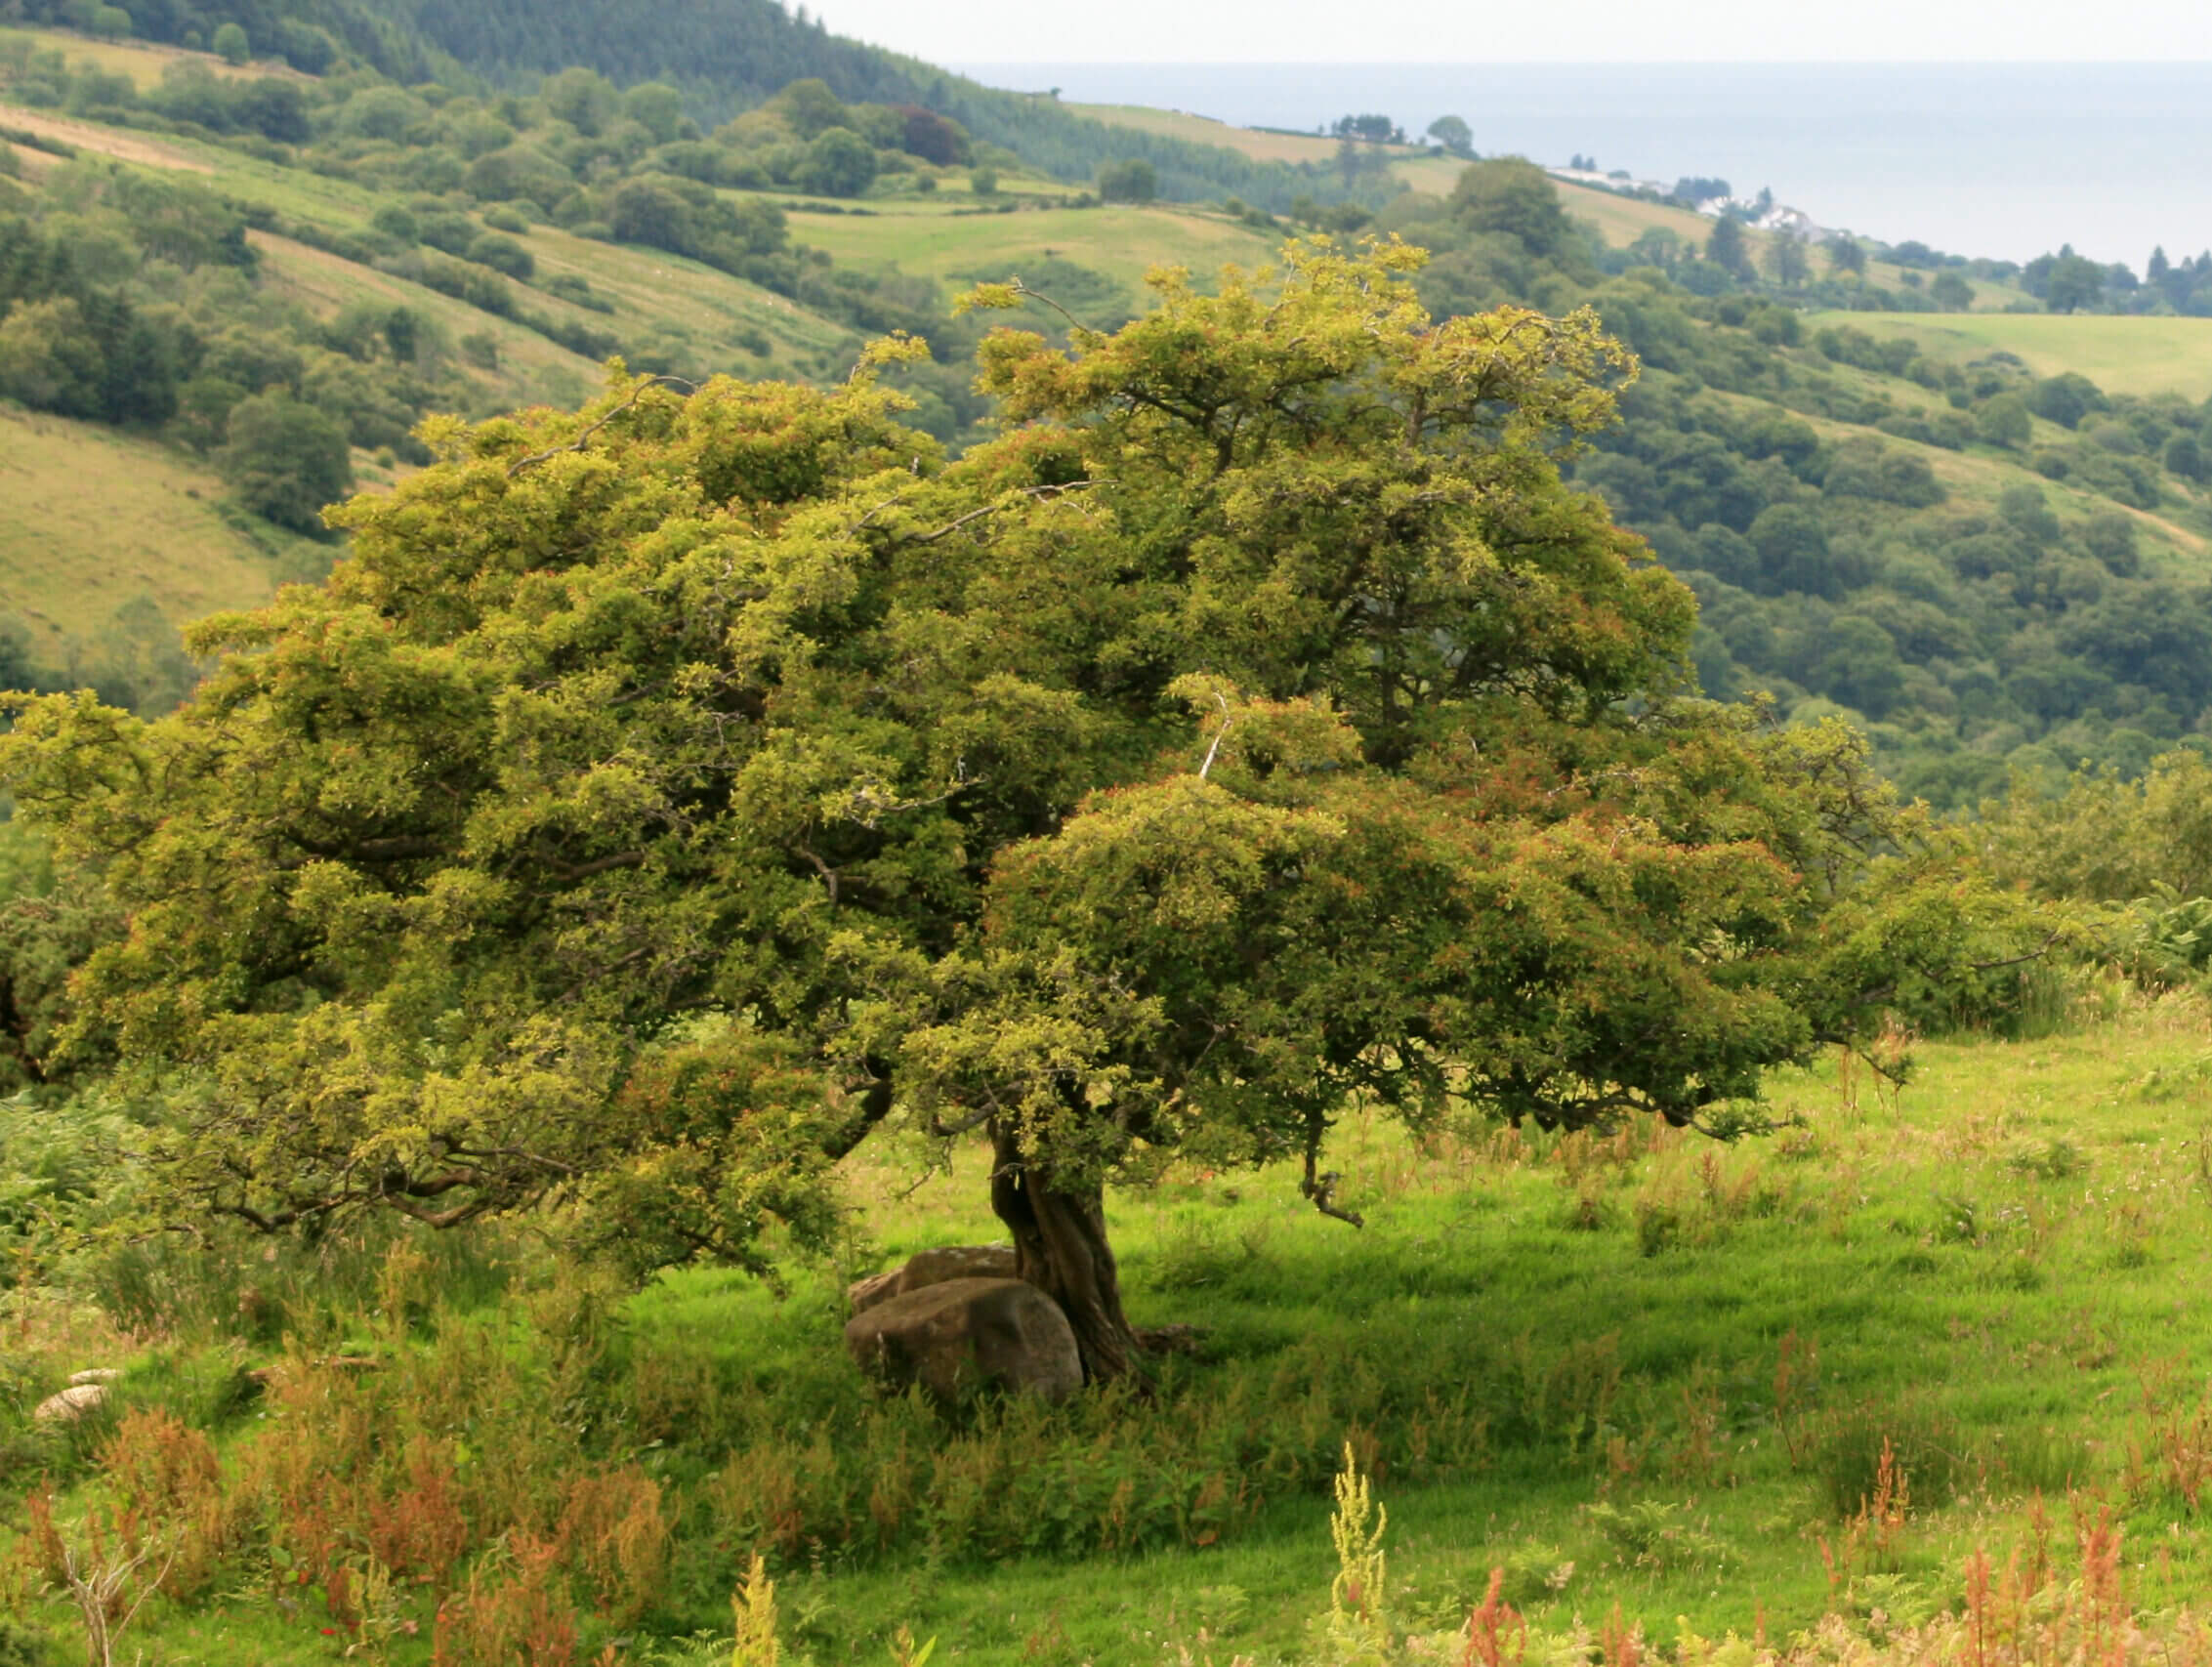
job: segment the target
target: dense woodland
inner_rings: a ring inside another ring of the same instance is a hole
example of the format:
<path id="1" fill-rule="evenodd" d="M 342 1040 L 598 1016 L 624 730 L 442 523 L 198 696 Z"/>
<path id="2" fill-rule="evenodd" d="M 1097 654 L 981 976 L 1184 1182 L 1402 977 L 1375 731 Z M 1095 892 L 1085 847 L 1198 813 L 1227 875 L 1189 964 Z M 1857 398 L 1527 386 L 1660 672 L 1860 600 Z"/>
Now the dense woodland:
<path id="1" fill-rule="evenodd" d="M 2209 687 L 2206 595 L 2143 569 L 2131 509 L 2157 509 L 2166 479 L 2199 480 L 2207 409 L 2181 399 L 2108 399 L 2078 374 L 2036 380 L 2015 361 L 1942 367 L 1846 326 L 1810 332 L 1771 295 L 1691 299 L 1646 266 L 1605 280 L 1529 171 L 1517 197 L 1491 203 L 1470 188 L 1452 215 L 1384 223 L 1442 254 L 1423 279 L 1433 306 L 1465 309 L 1523 293 L 1554 306 L 1589 299 L 1642 357 L 1648 374 L 1623 403 L 1626 419 L 1577 470 L 1701 595 L 1700 674 L 1715 693 L 1805 691 L 1859 715 L 1907 787 L 1941 805 L 1969 804 L 2001 786 L 2014 769 L 2062 773 L 2085 758 L 2134 773 L 2195 725 Z M 2016 456 L 2033 472 L 2004 491 L 1994 515 L 1952 508 L 1925 459 L 1887 443 L 1887 436 L 1950 450 L 1991 445 Z M 2050 509 L 2035 477 L 2086 485 L 2113 506 L 2066 525 Z M 1904 406 L 1886 390 L 1866 396 L 1834 373 L 1849 367 L 1885 372 L 1926 390 L 1926 403 Z M 2052 442 L 2031 443 L 2031 415 L 2058 426 Z"/>

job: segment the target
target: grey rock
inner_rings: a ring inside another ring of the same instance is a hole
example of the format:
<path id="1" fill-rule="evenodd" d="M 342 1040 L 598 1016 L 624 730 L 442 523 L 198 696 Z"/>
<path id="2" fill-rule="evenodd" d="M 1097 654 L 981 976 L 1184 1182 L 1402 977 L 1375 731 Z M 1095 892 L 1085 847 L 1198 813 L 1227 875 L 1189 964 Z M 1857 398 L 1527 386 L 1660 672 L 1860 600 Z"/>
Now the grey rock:
<path id="1" fill-rule="evenodd" d="M 72 1373 L 68 1380 L 70 1386 L 80 1386 L 92 1384 L 111 1384 L 119 1381 L 122 1375 L 120 1370 L 112 1368 L 89 1368 Z"/>
<path id="2" fill-rule="evenodd" d="M 1013 1278 L 960 1277 L 935 1283 L 880 1301 L 849 1321 L 844 1330 L 849 1351 L 862 1370 L 895 1390 L 918 1383 L 933 1396 L 948 1403 L 973 1387 L 992 1387 L 1063 1400 L 1080 1390 L 1084 1376 L 1073 1331 L 1060 1307 L 1033 1285 Z"/>
<path id="3" fill-rule="evenodd" d="M 1018 1275 L 1016 1253 L 1011 1245 L 943 1246 L 920 1252 L 899 1268 L 856 1282 L 847 1288 L 851 1311 L 855 1315 L 890 1299 L 953 1279 L 972 1278 L 1013 1279 Z"/>
<path id="4" fill-rule="evenodd" d="M 104 1405 L 109 1394 L 107 1386 L 102 1383 L 90 1383 L 72 1386 L 41 1401 L 33 1411 L 34 1420 L 45 1422 L 74 1422 Z"/>

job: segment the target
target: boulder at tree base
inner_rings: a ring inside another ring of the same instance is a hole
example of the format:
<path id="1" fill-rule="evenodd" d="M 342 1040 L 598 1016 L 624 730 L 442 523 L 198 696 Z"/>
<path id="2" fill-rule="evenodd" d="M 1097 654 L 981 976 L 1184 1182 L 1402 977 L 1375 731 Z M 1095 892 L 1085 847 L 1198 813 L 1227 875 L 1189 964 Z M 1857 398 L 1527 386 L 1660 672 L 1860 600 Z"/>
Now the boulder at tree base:
<path id="1" fill-rule="evenodd" d="M 1017 1255 L 1011 1244 L 936 1247 L 919 1252 L 900 1267 L 855 1282 L 847 1288 L 851 1312 L 856 1315 L 893 1298 L 954 1279 L 973 1278 L 1010 1279 L 1018 1276 Z"/>
<path id="2" fill-rule="evenodd" d="M 1083 1370 L 1073 1331 L 1062 1310 L 1037 1287 L 1016 1278 L 952 1278 L 882 1301 L 851 1319 L 844 1330 L 848 1347 L 861 1370 L 896 1390 L 918 1383 L 939 1401 L 951 1402 L 970 1390 L 984 1386 L 1037 1394 L 1058 1402 L 1082 1388 Z"/>

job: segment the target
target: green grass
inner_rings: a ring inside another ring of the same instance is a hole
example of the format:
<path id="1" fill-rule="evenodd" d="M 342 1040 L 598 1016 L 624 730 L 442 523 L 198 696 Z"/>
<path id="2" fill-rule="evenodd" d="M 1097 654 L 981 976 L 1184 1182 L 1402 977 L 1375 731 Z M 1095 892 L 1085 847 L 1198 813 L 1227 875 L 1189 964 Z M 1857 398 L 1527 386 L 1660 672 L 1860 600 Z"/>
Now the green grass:
<path id="1" fill-rule="evenodd" d="M 2212 1097 L 2203 1038 L 2191 1009 L 2030 1044 L 1952 1044 L 1923 1049 L 1921 1074 L 1893 1106 L 1821 1071 L 1780 1085 L 1779 1102 L 1808 1127 L 1737 1153 L 1686 1144 L 1568 1185 L 1558 1162 L 1502 1164 L 1466 1153 L 1425 1160 L 1377 1127 L 1352 1126 L 1340 1161 L 1370 1227 L 1356 1234 L 1303 1207 L 1286 1173 L 1184 1184 L 1124 1201 L 1115 1218 L 1141 1323 L 1191 1318 L 1214 1326 L 1221 1351 L 1248 1359 L 1317 1335 L 1387 1373 L 1396 1351 L 1479 1354 L 1505 1341 L 1542 1356 L 1609 1341 L 1624 1386 L 1592 1453 L 1498 1451 L 1487 1474 L 1426 1487 L 1383 1474 L 1377 1488 L 1392 1512 L 1394 1574 L 1421 1594 L 1477 1598 L 1489 1567 L 1576 1564 L 1561 1595 L 1523 1597 L 1540 1627 L 1604 1615 L 1614 1602 L 1663 1639 L 1681 1614 L 1701 1635 L 1804 1627 L 1831 1601 L 1817 1540 L 1837 1537 L 1822 1471 L 1848 1481 L 1863 1433 L 1928 1431 L 1956 1451 L 1961 1496 L 1916 1520 L 1904 1570 L 1927 1598 L 1950 1597 L 1965 1553 L 2017 1531 L 2023 1504 L 2012 1454 L 2047 1487 L 2054 1452 L 2081 1485 L 2119 1494 L 2144 1376 L 2201 1384 L 2212 1355 L 2189 1271 L 2212 1244 L 2212 1203 L 2193 1154 Z M 1323 1508 L 1310 1496 L 1278 1500 L 1245 1537 L 1218 1549 L 1154 1553 L 1133 1569 L 1023 1566 L 920 1587 L 892 1570 L 823 1585 L 836 1608 L 897 1613 L 968 1646 L 965 1659 L 1013 1663 L 1057 1627 L 1072 1660 L 1129 1658 L 1142 1640 L 1189 1639 L 1208 1593 L 1241 1592 L 1243 1620 L 1212 1629 L 1226 1646 L 1271 1655 L 1291 1649 L 1331 1565 Z M 1588 1509 L 1597 1500 L 1672 1504 L 1716 1549 L 1642 1568 Z M 890 1223 L 886 1251 L 989 1234 L 972 1170 L 932 1184 Z M 2147 1605 L 2199 1595 L 2212 1577 L 2201 1520 L 2167 1500 L 2137 1508 L 2170 1555 L 2136 1590 Z M 1774 1405 L 1783 1338 L 1818 1345 L 1817 1383 L 1783 1427 Z M 1725 1221 L 1704 1204 L 1709 1155 L 1724 1187 L 1772 1185 L 1778 1199 Z M 704 1319 L 666 1290 L 642 1300 L 669 1330 Z M 1585 1194 L 1605 1225 L 1588 1231 L 1566 1226 Z M 1681 1223 L 1671 1237 L 1638 1226 L 1670 1210 Z M 1792 1467 L 1789 1440 L 1827 1459 Z"/>
<path id="2" fill-rule="evenodd" d="M 656 327 L 681 329 L 714 352 L 737 374 L 784 375 L 802 361 L 810 363 L 856 349 L 858 339 L 845 328 L 805 311 L 788 299 L 694 261 L 652 249 L 590 241 L 542 225 L 522 239 L 537 259 L 541 277 L 570 271 L 589 279 L 594 289 L 616 305 L 613 314 L 598 317 L 539 292 L 528 297 L 532 307 L 609 326 L 628 339 Z M 748 358 L 749 350 L 730 351 L 735 334 L 753 329 L 770 338 L 772 350 L 767 359 Z"/>
<path id="3" fill-rule="evenodd" d="M 1321 135 L 1292 134 L 1238 126 L 1198 114 L 1137 105 L 1069 104 L 1070 111 L 1106 123 L 1196 144 L 1217 146 L 1236 151 L 1257 161 L 1330 164 L 1339 150 L 1339 140 Z M 1426 153 L 1422 146 L 1383 146 L 1386 155 L 1415 159 Z"/>
<path id="4" fill-rule="evenodd" d="M 1985 313 L 1962 314 L 1891 314 L 1851 313 L 1811 314 L 1808 327 L 1847 323 L 1883 339 L 1909 338 L 1938 362 L 1966 362 L 1997 351 L 2015 354 L 2039 376 L 2077 371 L 2110 394 L 2182 394 L 2194 400 L 2212 396 L 2212 318 Z"/>
<path id="5" fill-rule="evenodd" d="M 19 105 L 0 100 L 0 123 L 63 143 L 78 151 L 150 167 L 179 170 L 201 175 L 214 173 L 214 165 L 194 152 L 213 149 L 190 141 L 152 137 L 128 130 L 107 127 Z M 11 143 L 11 148 L 27 172 L 34 176 L 59 163 L 54 153 Z"/>
<path id="6" fill-rule="evenodd" d="M 1272 259 L 1282 242 L 1278 234 L 1259 232 L 1222 215 L 1164 205 L 1147 207 L 1115 206 L 1087 209 L 1031 209 L 1007 214 L 962 215 L 934 210 L 845 216 L 793 213 L 790 217 L 793 239 L 827 250 L 840 265 L 891 267 L 940 278 L 980 271 L 1018 272 L 1023 261 L 1055 256 L 1106 273 L 1135 292 L 1149 268 L 1181 264 L 1203 277 L 1229 262 L 1254 267 Z"/>
<path id="7" fill-rule="evenodd" d="M 50 659 L 70 637 L 90 638 L 136 599 L 150 598 L 167 619 L 179 623 L 224 608 L 255 605 L 271 597 L 281 578 L 303 576 L 313 549 L 263 524 L 242 532 L 217 512 L 224 482 L 179 451 L 98 425 L 32 412 L 0 401 L 0 608 L 31 624 L 33 654 Z"/>
<path id="8" fill-rule="evenodd" d="M 234 66 L 212 53 L 190 51 L 181 47 L 127 41 L 104 41 L 52 29 L 0 29 L 0 46 L 12 40 L 27 40 L 40 50 L 61 50 L 71 63 L 90 63 L 106 73 L 127 75 L 141 91 L 158 83 L 171 64 L 193 62 L 226 78 L 276 77 L 300 81 L 311 80 L 279 60 L 256 62 Z"/>
<path id="9" fill-rule="evenodd" d="M 1171 1370 L 1160 1401 L 1015 1420 L 1030 1444 L 1062 1440 L 1069 1480 L 1127 1462 L 1149 1425 L 1240 1404 L 1258 1441 L 1311 1417 L 1319 1453 L 1348 1437 L 1377 1453 L 1398 1614 L 1446 1626 L 1500 1565 L 1534 1626 L 1555 1634 L 1619 1610 L 1652 1636 L 1789 1633 L 1871 1594 L 1895 1612 L 1955 1602 L 1970 1550 L 2003 1552 L 2025 1532 L 2033 1493 L 2075 1489 L 2114 1507 L 2129 1527 L 2131 1596 L 2147 1609 L 2192 1600 L 2212 1585 L 2206 1515 L 2165 1485 L 2149 1396 L 2168 1409 L 2199 1406 L 2212 1356 L 2196 1274 L 2212 1248 L 2212 1192 L 2196 1144 L 2212 1124 L 2212 1068 L 2201 1003 L 2131 1001 L 2114 1017 L 2034 1042 L 1926 1045 L 1916 1078 L 1895 1099 L 1826 1068 L 1777 1082 L 1774 1102 L 1798 1126 L 1736 1149 L 1641 1129 L 1619 1143 L 1471 1136 L 1420 1150 L 1365 1115 L 1346 1120 L 1331 1160 L 1369 1226 L 1359 1232 L 1315 1215 L 1284 1169 L 1243 1176 L 1187 1172 L 1114 1201 L 1113 1224 L 1135 1318 L 1209 1327 L 1202 1359 Z M 1174 1649 L 1296 1660 L 1334 1568 L 1320 1474 L 1290 1478 L 1252 1458 L 1253 1510 L 1212 1545 L 1169 1536 L 1125 1557 L 933 1555 L 933 1530 L 878 1557 L 804 1536 L 778 1563 L 787 1639 L 821 1662 L 880 1662 L 897 1625 L 976 1666 L 1177 1659 Z M 684 1488 L 714 1470 L 718 1433 L 772 1405 L 788 1452 L 857 1442 L 865 1411 L 837 1338 L 836 1272 L 805 1273 L 782 1302 L 732 1273 L 668 1276 L 629 1303 L 614 1354 L 589 1373 L 625 1452 Z M 242 1569 L 230 1597 L 183 1613 L 156 1610 L 144 1640 L 170 1661 L 321 1662 L 335 1651 L 312 1596 L 285 1611 Z M 920 1186 L 892 1152 L 850 1173 L 884 1264 L 929 1244 L 992 1238 L 981 1149 Z M 1884 1437 L 1909 1457 L 1916 1503 L 1877 1580 L 1832 1586 L 1821 1549 L 1871 1478 Z M 1367 1384 L 1398 1409 L 1470 1396 L 1488 1433 L 1420 1455 L 1401 1422 L 1336 1422 Z M 694 1494 L 684 1531 L 696 1566 L 728 1569 L 733 1525 Z M 140 1354 L 125 1393 L 178 1401 L 181 1368 Z M 966 1438 L 922 1418 L 900 1439 L 956 1466 Z M 698 1586 L 664 1626 L 727 1625 Z M 426 1641 L 399 1639 L 390 1659 L 422 1662 Z"/>

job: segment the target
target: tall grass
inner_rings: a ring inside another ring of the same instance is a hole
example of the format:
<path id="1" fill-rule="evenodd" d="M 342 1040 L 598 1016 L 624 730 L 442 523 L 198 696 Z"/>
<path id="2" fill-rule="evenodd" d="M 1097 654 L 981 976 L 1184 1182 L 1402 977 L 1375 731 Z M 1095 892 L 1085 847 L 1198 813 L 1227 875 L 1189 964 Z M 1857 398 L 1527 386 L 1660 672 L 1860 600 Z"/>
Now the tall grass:
<path id="1" fill-rule="evenodd" d="M 2130 1602 L 2170 1606 L 2205 1582 L 2212 1348 L 2175 1318 L 2212 1226 L 2196 1145 L 2208 1107 L 2185 1068 L 2206 1050 L 2203 1010 L 2169 998 L 2041 1041 L 1930 1044 L 1923 1075 L 1895 1097 L 1829 1068 L 1779 1084 L 1780 1136 L 1729 1148 L 1649 1123 L 1566 1137 L 1467 1126 L 1416 1145 L 1355 1110 L 1335 1158 L 1372 1225 L 1361 1234 L 1310 1216 L 1277 1179 L 1179 1174 L 1120 1204 L 1116 1229 L 1138 1319 L 1199 1321 L 1199 1354 L 1062 1407 L 983 1396 L 949 1411 L 867 1390 L 840 1348 L 837 1268 L 802 1272 L 782 1302 L 727 1274 L 684 1273 L 633 1294 L 547 1255 L 526 1230 L 461 1239 L 384 1229 L 191 1255 L 167 1242 L 114 1245 L 0 1297 L 0 1466 L 17 1531 L 0 1549 L 0 1611 L 56 1634 L 70 1624 L 41 1517 L 63 1544 L 158 1547 L 158 1588 L 131 1637 L 222 1660 L 221 1628 L 244 1626 L 271 1667 L 344 1649 L 399 1663 L 594 1660 L 731 1638 L 730 1593 L 775 1583 L 788 1659 L 884 1659 L 901 1624 L 973 1661 L 1312 1656 L 1313 1528 L 1347 1446 L 1394 1514 L 1393 1586 L 1408 1587 L 1393 1649 L 1489 1609 L 1475 1660 L 1572 1638 L 1581 1613 L 1592 1659 L 1617 1602 L 1616 1652 L 1683 1613 L 1696 1636 L 1816 1633 L 1822 1614 L 1922 1629 L 1965 1604 L 1967 1556 L 2030 1521 L 2036 1496 L 2078 1499 L 2144 1548 Z M 965 1153 L 952 1175 L 869 1219 L 886 1254 L 989 1234 Z M 123 1366 L 113 1408 L 77 1424 L 34 1424 L 28 1408 L 83 1365 Z M 909 1178 L 858 1169 L 855 1189 L 891 1200 Z"/>

